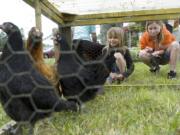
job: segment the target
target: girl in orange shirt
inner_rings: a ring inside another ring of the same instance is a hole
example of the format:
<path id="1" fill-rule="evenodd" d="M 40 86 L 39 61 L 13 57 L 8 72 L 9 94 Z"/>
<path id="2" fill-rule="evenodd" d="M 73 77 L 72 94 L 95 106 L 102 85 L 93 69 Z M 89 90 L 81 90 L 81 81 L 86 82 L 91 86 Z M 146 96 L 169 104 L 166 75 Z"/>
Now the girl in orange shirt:
<path id="1" fill-rule="evenodd" d="M 147 21 L 146 26 L 146 31 L 142 36 L 140 40 L 140 43 L 141 51 L 139 52 L 139 56 L 142 61 L 147 65 L 150 67 L 150 71 L 152 72 L 156 72 L 160 69 L 159 65 L 164 65 L 169 63 L 170 65 L 170 71 L 168 74 L 168 78 L 170 78 L 171 79 L 176 77 L 176 65 L 179 54 L 180 49 L 179 44 L 176 40 L 175 42 L 175 37 L 168 31 L 162 22 L 163 21 Z"/>

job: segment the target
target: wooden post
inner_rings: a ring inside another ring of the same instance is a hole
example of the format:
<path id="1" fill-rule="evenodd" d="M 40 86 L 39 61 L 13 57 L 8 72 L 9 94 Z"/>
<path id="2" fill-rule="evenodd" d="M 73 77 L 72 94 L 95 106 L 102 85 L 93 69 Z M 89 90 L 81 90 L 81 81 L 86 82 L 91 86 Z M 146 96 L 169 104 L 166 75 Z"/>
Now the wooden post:
<path id="1" fill-rule="evenodd" d="M 36 26 L 41 32 L 42 30 L 41 17 L 41 12 L 40 1 L 39 0 L 35 0 L 35 14 Z"/>
<path id="2" fill-rule="evenodd" d="M 130 32 L 129 30 L 128 35 L 128 48 L 131 48 L 132 42 L 131 30 Z"/>
<path id="3" fill-rule="evenodd" d="M 62 36 L 65 37 L 68 43 L 70 49 L 72 49 L 72 45 L 71 47 L 72 41 L 72 36 L 71 27 L 59 27 L 61 32 Z"/>

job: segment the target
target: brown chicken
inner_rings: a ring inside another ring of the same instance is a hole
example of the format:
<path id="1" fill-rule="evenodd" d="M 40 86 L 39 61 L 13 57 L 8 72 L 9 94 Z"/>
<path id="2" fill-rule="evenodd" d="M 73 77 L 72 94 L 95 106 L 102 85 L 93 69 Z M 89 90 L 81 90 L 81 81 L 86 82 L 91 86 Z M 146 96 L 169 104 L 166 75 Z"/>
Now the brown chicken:
<path id="1" fill-rule="evenodd" d="M 28 51 L 29 51 L 35 62 L 35 66 L 39 72 L 47 78 L 57 90 L 60 95 L 61 95 L 61 90 L 59 82 L 59 77 L 56 71 L 56 70 L 55 66 L 51 66 L 45 63 L 43 56 L 43 49 L 42 38 L 43 34 L 40 31 L 40 30 L 35 27 L 32 27 L 30 31 L 29 32 L 26 46 Z"/>

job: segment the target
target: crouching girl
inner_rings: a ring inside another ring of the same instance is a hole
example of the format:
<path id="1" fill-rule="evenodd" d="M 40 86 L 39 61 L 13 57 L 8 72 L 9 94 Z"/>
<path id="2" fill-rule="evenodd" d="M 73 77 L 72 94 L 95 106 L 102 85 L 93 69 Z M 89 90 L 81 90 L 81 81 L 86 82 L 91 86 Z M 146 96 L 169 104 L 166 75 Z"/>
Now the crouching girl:
<path id="1" fill-rule="evenodd" d="M 119 27 L 113 27 L 109 29 L 107 33 L 107 40 L 108 44 L 107 45 L 103 50 L 103 52 L 106 52 L 108 56 L 108 57 L 112 57 L 116 58 L 113 60 L 115 61 L 111 67 L 111 69 L 109 77 L 107 79 L 107 83 L 113 83 L 114 81 L 118 81 L 118 82 L 122 81 L 130 75 L 131 75 L 134 70 L 134 66 L 133 61 L 131 57 L 129 49 L 125 46 L 124 41 L 124 30 Z"/>
<path id="2" fill-rule="evenodd" d="M 164 24 L 160 21 L 147 21 L 146 24 L 146 32 L 144 33 L 143 34 L 140 40 L 140 44 L 141 50 L 139 54 L 140 59 L 147 65 L 150 67 L 150 71 L 152 72 L 156 72 L 160 70 L 159 64 L 160 65 L 164 65 L 169 63 L 170 67 L 170 71 L 168 72 L 167 77 L 171 79 L 176 77 L 176 66 L 179 55 L 180 47 L 179 48 L 179 44 L 176 40 L 175 42 L 175 37 L 167 30 Z"/>

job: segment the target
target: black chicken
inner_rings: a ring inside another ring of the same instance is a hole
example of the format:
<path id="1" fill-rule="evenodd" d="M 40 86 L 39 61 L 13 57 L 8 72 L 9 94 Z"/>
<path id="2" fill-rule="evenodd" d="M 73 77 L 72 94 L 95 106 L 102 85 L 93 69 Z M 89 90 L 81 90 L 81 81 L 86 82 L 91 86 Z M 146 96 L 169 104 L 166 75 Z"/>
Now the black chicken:
<path id="1" fill-rule="evenodd" d="M 94 98 L 97 94 L 104 84 L 110 72 L 112 65 L 115 61 L 115 59 L 113 55 L 108 55 L 105 53 L 103 53 L 103 46 L 99 44 L 84 40 L 75 40 L 73 44 L 73 50 L 67 49 L 68 45 L 64 38 L 61 38 L 59 41 L 60 46 L 61 56 L 58 62 L 58 71 L 60 75 L 60 81 L 62 89 L 63 95 L 67 98 L 71 100 L 76 100 L 76 99 L 81 102 L 85 102 L 90 100 Z"/>
<path id="2" fill-rule="evenodd" d="M 8 116 L 9 116 L 14 120 L 18 122 L 26 122 L 34 125 L 36 121 L 49 116 L 52 112 L 56 112 L 64 110 L 71 110 L 75 111 L 79 109 L 76 103 L 72 101 L 67 101 L 59 98 L 55 92 L 54 88 L 46 78 L 39 72 L 38 72 L 33 64 L 33 59 L 25 49 L 23 43 L 21 34 L 17 26 L 11 23 L 7 22 L 8 23 L 3 23 L 0 27 L 8 36 L 8 40 L 3 50 L 2 54 L 0 58 L 0 100 L 3 107 Z"/>

